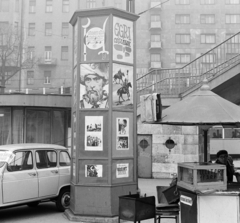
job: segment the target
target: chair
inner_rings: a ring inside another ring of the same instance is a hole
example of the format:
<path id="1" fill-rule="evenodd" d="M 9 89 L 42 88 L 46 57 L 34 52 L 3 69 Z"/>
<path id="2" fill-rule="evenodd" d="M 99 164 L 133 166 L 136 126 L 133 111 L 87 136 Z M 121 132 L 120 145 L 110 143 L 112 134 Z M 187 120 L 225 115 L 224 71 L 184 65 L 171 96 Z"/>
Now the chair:
<path id="1" fill-rule="evenodd" d="M 158 203 L 159 203 L 156 207 L 156 218 L 158 221 L 158 223 L 160 223 L 160 222 L 162 218 L 169 219 L 175 219 L 176 223 L 180 222 L 179 221 L 179 205 L 177 204 L 168 204 L 167 200 L 162 192 L 164 190 L 168 188 L 169 187 L 162 186 L 158 186 L 156 187 L 157 191 Z"/>

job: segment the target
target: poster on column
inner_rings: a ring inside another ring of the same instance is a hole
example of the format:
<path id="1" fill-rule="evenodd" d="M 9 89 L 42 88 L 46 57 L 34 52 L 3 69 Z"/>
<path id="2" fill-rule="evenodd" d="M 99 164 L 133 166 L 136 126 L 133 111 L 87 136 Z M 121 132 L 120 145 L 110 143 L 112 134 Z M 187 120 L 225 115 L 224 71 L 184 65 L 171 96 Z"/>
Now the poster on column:
<path id="1" fill-rule="evenodd" d="M 103 175 L 103 167 L 102 165 L 98 165 L 88 164 L 89 165 L 85 165 L 85 177 L 102 177 Z"/>
<path id="2" fill-rule="evenodd" d="M 116 149 L 119 150 L 129 150 L 129 118 L 117 118 L 117 124 L 116 122 L 117 130 L 117 138 L 116 143 L 117 141 Z"/>
<path id="3" fill-rule="evenodd" d="M 113 17 L 113 60 L 119 61 L 120 62 L 124 62 L 133 64 L 133 44 L 134 46 L 133 39 L 133 22 L 131 21 L 116 17 Z"/>
<path id="4" fill-rule="evenodd" d="M 124 178 L 129 177 L 129 164 L 127 163 L 123 163 L 125 164 L 116 164 L 116 178 Z"/>
<path id="5" fill-rule="evenodd" d="M 132 109 L 133 107 L 133 68 L 134 67 L 120 64 L 113 63 L 113 81 L 112 79 L 113 84 L 113 107 L 119 107 Z"/>
<path id="6" fill-rule="evenodd" d="M 102 151 L 103 149 L 102 141 L 103 139 L 103 117 L 101 116 L 86 116 L 85 119 L 85 150 L 88 151 Z"/>
<path id="7" fill-rule="evenodd" d="M 89 64 L 81 64 L 80 71 L 80 99 L 79 108 L 93 108 L 91 109 L 98 108 L 96 109 L 103 108 L 107 108 L 109 107 L 108 103 L 109 83 L 109 63 L 91 63 Z"/>
<path id="8" fill-rule="evenodd" d="M 80 46 L 81 54 L 81 61 L 84 62 L 89 62 L 98 60 L 103 61 L 109 60 L 109 46 L 110 42 L 109 37 L 109 17 L 105 16 L 101 17 L 90 17 L 82 18 L 81 21 L 81 48 Z"/>

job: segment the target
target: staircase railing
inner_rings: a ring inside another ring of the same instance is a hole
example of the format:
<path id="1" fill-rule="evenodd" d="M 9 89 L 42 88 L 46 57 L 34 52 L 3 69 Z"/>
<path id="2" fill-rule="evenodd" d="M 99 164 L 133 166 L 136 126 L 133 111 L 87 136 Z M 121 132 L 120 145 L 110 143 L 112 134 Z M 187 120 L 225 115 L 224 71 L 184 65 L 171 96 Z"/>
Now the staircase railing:
<path id="1" fill-rule="evenodd" d="M 170 96 L 179 96 L 179 94 L 184 92 L 195 86 L 202 81 L 205 77 L 209 78 L 223 73 L 227 69 L 234 66 L 240 62 L 240 32 L 239 32 L 232 36 L 186 65 L 181 68 L 165 69 L 155 69 L 137 79 L 137 85 L 138 103 L 141 94 L 142 95 L 155 92 L 159 92 L 163 95 Z"/>

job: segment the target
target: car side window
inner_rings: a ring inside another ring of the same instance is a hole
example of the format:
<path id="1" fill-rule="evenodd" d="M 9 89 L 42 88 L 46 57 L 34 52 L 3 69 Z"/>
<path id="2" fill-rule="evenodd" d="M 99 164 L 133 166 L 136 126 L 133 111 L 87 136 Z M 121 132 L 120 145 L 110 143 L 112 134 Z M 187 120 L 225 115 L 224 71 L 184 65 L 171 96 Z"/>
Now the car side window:
<path id="1" fill-rule="evenodd" d="M 62 166 L 70 166 L 70 157 L 68 153 L 64 151 L 61 151 L 60 154 L 59 165 Z"/>
<path id="2" fill-rule="evenodd" d="M 47 150 L 38 150 L 40 151 L 36 151 L 36 165 L 38 169 L 49 168 L 58 166 L 57 165 L 57 155 L 55 151 Z"/>
<path id="3" fill-rule="evenodd" d="M 30 151 L 19 151 L 21 152 L 16 152 L 15 155 L 14 160 L 13 158 L 12 162 L 7 165 L 7 170 L 10 172 L 18 171 L 27 170 L 33 169 L 33 163 L 32 152 Z"/>

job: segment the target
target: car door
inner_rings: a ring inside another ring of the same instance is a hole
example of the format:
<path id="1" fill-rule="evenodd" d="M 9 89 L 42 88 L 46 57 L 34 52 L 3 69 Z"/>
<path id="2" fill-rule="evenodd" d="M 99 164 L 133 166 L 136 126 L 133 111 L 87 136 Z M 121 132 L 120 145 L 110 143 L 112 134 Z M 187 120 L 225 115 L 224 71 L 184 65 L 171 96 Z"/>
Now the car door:
<path id="1" fill-rule="evenodd" d="M 15 202 L 30 199 L 39 197 L 38 196 L 38 181 L 36 169 L 34 168 L 33 161 L 33 155 L 32 151 L 19 151 L 15 153 L 15 157 L 13 161 L 7 165 L 4 172 L 2 186 L 3 184 L 3 203 Z"/>
<path id="2" fill-rule="evenodd" d="M 69 185 L 70 183 L 70 165 L 71 165 L 70 161 L 70 157 L 68 152 L 66 151 L 60 151 L 59 154 L 59 187 L 63 186 L 64 185 Z"/>
<path id="3" fill-rule="evenodd" d="M 57 152 L 54 150 L 36 150 L 36 164 L 38 177 L 39 185 L 39 197 L 43 197 L 52 195 L 56 195 L 58 192 L 59 177 L 59 173 L 57 165 Z"/>

